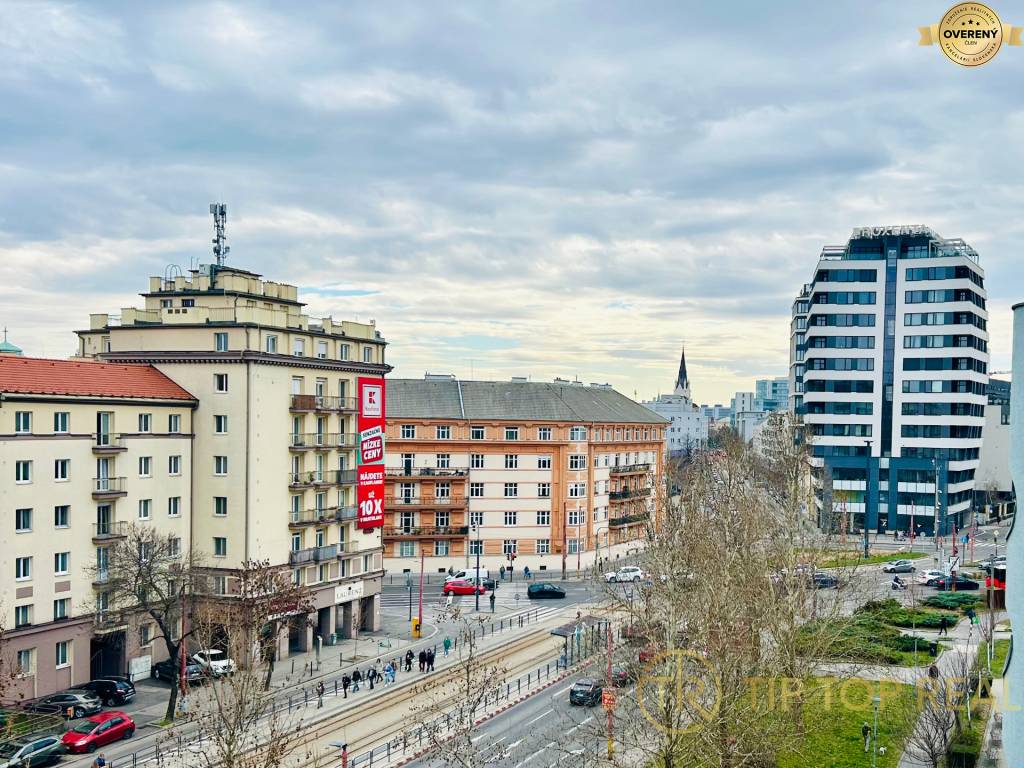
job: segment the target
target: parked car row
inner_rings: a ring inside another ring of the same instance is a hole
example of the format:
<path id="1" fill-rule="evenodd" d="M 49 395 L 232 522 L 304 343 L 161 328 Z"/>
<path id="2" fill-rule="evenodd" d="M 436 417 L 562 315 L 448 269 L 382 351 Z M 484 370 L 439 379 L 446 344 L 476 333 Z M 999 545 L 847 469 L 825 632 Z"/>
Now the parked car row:
<path id="1" fill-rule="evenodd" d="M 136 730 L 136 724 L 130 716 L 121 711 L 107 711 L 90 715 L 79 720 L 61 736 L 52 735 L 39 737 L 7 740 L 0 743 L 0 768 L 36 768 L 57 764 L 65 753 L 91 753 L 103 746 L 119 740 L 131 738 Z"/>

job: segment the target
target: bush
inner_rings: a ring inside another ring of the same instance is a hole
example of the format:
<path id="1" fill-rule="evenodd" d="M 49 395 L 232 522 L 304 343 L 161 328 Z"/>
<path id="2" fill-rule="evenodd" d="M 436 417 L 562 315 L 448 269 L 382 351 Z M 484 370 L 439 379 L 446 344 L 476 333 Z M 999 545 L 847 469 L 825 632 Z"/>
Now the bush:
<path id="1" fill-rule="evenodd" d="M 923 605 L 933 608 L 953 611 L 958 610 L 963 611 L 970 607 L 979 607 L 982 601 L 975 595 L 959 592 L 944 592 L 938 594 L 932 595 L 926 598 L 922 601 Z"/>
<path id="2" fill-rule="evenodd" d="M 949 626 L 955 625 L 959 619 L 959 615 L 955 613 L 930 609 L 916 609 L 904 607 L 897 599 L 890 599 L 870 601 L 857 610 L 857 614 L 868 614 L 880 621 L 898 627 L 939 628 L 944 617 Z"/>
<path id="3" fill-rule="evenodd" d="M 898 629 L 879 620 L 871 613 L 860 613 L 851 617 L 830 620 L 825 627 L 819 622 L 812 622 L 802 628 L 803 640 L 798 639 L 798 648 L 801 644 L 808 651 L 813 650 L 811 639 L 823 631 L 835 638 L 826 651 L 826 657 L 832 660 L 876 664 L 886 664 L 895 665 L 909 663 L 908 656 L 914 652 L 914 639 L 903 635 Z M 919 637 L 917 645 L 918 653 L 925 657 L 930 641 Z"/>

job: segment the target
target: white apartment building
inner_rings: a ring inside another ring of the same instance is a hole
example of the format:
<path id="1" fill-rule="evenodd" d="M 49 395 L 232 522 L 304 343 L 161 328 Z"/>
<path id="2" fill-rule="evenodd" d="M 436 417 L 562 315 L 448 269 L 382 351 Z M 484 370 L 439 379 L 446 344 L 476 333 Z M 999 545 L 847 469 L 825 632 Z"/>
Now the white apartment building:
<path id="1" fill-rule="evenodd" d="M 860 529 L 866 519 L 869 530 L 909 530 L 912 517 L 917 532 L 947 534 L 969 522 L 985 417 L 989 358 L 984 275 L 976 251 L 960 239 L 946 239 L 924 226 L 858 227 L 846 245 L 823 249 L 811 283 L 805 284 L 793 306 L 790 377 L 791 406 L 812 429 L 819 521 L 823 527 Z"/>

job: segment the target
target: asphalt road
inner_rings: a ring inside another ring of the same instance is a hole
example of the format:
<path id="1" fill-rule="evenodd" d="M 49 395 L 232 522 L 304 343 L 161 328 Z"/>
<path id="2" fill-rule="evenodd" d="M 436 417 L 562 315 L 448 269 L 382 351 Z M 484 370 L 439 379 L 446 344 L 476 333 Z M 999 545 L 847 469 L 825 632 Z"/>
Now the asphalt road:
<path id="1" fill-rule="evenodd" d="M 572 605 L 592 600 L 601 595 L 600 586 L 590 581 L 569 579 L 564 582 L 558 579 L 548 579 L 542 580 L 562 587 L 566 592 L 566 598 L 560 601 L 552 600 L 530 600 L 527 596 L 527 588 L 530 583 L 537 583 L 541 580 L 523 581 L 518 579 L 512 582 L 498 580 L 495 604 L 496 615 L 522 609 L 532 604 L 540 605 L 553 604 Z M 381 609 L 391 616 L 403 616 L 408 619 L 410 600 L 409 592 L 404 585 L 386 585 L 382 586 Z M 446 599 L 441 592 L 441 584 L 424 585 L 423 598 L 424 621 L 428 620 L 432 613 L 445 606 Z M 452 604 L 471 611 L 475 608 L 475 596 L 454 596 Z M 419 602 L 418 585 L 414 585 L 412 593 L 412 616 L 417 615 Z M 489 593 L 480 596 L 480 611 L 484 614 L 490 614 Z"/>

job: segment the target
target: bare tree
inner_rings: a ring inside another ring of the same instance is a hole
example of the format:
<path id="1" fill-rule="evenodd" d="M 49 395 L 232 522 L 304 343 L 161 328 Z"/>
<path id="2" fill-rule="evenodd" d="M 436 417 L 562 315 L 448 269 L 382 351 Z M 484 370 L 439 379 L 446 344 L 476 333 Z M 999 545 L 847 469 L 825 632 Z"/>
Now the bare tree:
<path id="1" fill-rule="evenodd" d="M 94 606 L 98 622 L 122 615 L 129 617 L 141 615 L 154 622 L 158 631 L 154 638 L 163 643 L 174 672 L 165 715 L 167 722 L 174 719 L 178 692 L 178 677 L 183 644 L 190 633 L 182 628 L 182 618 L 187 612 L 195 574 L 194 563 L 195 554 L 183 550 L 181 539 L 146 525 L 130 524 L 124 538 L 116 539 L 109 549 L 109 560 L 103 567 L 94 564 L 88 568 L 95 582 L 104 584 L 96 599 Z"/>
<path id="2" fill-rule="evenodd" d="M 269 672 L 281 628 L 290 616 L 306 614 L 311 609 L 308 588 L 293 583 L 290 570 L 264 561 L 244 562 L 230 577 L 224 595 L 204 595 L 197 598 L 192 620 L 196 639 L 206 647 L 222 649 L 235 663 L 234 672 L 217 676 L 190 696 L 189 721 L 199 726 L 204 741 L 194 750 L 196 763 L 207 768 L 272 768 L 318 757 L 312 753 L 302 755 L 302 715 L 274 705 L 274 692 L 268 689 Z"/>
<path id="3" fill-rule="evenodd" d="M 912 757 L 934 768 L 942 765 L 954 736 L 963 728 L 962 716 L 970 717 L 970 690 L 973 662 L 967 653 L 958 648 L 947 652 L 943 658 L 944 672 L 940 672 L 937 665 L 930 666 L 928 674 L 917 681 L 916 706 L 908 711 L 910 733 L 904 746 L 905 752 Z"/>

